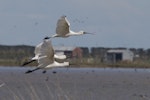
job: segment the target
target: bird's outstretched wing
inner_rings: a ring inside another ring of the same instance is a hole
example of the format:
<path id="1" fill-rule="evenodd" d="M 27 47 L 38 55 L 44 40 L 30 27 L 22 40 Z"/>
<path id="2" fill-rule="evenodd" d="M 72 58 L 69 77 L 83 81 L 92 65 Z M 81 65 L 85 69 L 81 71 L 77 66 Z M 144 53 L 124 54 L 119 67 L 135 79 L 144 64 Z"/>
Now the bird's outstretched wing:
<path id="1" fill-rule="evenodd" d="M 41 46 L 43 43 L 43 42 L 39 44 L 35 47 L 34 54 L 36 55 L 30 60 L 26 62 L 25 62 L 20 66 L 25 66 L 33 62 L 38 60 L 39 58 Z"/>
<path id="2" fill-rule="evenodd" d="M 57 21 L 56 34 L 57 34 L 61 36 L 65 36 L 68 32 L 69 33 L 70 24 L 66 17 L 67 16 L 63 16 Z"/>
<path id="3" fill-rule="evenodd" d="M 36 46 L 34 51 L 35 57 L 32 58 L 32 60 L 38 60 L 40 54 L 42 43 L 43 45 L 43 42 L 41 43 Z"/>
<path id="4" fill-rule="evenodd" d="M 50 41 L 48 40 L 44 40 L 42 45 L 41 46 L 39 60 L 38 58 L 39 67 L 42 67 L 43 68 L 50 64 L 54 62 L 54 50 Z"/>
<path id="5" fill-rule="evenodd" d="M 35 56 L 40 54 L 41 44 L 42 46 L 43 42 L 39 44 L 35 47 L 35 48 L 34 52 Z"/>

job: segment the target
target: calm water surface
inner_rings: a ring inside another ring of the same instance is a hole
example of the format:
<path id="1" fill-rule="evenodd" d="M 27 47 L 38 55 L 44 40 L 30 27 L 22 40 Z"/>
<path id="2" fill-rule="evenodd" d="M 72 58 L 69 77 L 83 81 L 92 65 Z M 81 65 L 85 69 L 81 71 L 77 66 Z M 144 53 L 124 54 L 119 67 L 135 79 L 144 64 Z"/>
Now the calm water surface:
<path id="1" fill-rule="evenodd" d="M 41 70 L 28 74 L 23 74 L 29 69 L 33 69 L 29 67 L 22 67 L 24 68 L 18 67 L 0 67 L 0 100 L 150 100 L 150 69 L 133 69 L 127 68 L 129 69 L 115 68 L 60 68 L 49 70 L 44 75 Z M 52 72 L 54 71 L 58 72 L 55 74 Z"/>

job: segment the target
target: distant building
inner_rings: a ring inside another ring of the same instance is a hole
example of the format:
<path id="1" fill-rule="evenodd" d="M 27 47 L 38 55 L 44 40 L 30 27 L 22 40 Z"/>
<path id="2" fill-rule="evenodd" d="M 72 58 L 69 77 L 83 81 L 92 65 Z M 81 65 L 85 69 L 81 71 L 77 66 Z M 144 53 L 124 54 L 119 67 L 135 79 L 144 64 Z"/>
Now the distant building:
<path id="1" fill-rule="evenodd" d="M 82 58 L 83 54 L 83 50 L 81 48 L 77 47 L 72 51 L 72 57 L 75 58 Z"/>
<path id="2" fill-rule="evenodd" d="M 82 58 L 82 53 L 83 53 L 81 48 L 77 47 L 68 47 L 62 46 L 60 47 L 54 47 L 55 53 L 58 54 L 64 54 L 68 57 L 66 58 Z"/>
<path id="3" fill-rule="evenodd" d="M 115 63 L 121 61 L 133 61 L 134 55 L 132 51 L 124 49 L 110 49 L 112 50 L 108 50 L 106 54 L 106 61 L 111 63 Z"/>

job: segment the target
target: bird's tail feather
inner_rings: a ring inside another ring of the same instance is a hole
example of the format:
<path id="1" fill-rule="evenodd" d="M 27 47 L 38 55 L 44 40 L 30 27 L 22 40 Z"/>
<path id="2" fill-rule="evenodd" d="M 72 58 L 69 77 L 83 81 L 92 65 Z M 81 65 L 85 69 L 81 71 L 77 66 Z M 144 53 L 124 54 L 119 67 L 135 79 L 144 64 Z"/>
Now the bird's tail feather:
<path id="1" fill-rule="evenodd" d="M 54 58 L 57 59 L 61 59 L 59 60 L 63 59 L 61 60 L 66 59 L 66 55 L 56 55 L 55 53 Z"/>
<path id="2" fill-rule="evenodd" d="M 69 62 L 64 62 L 64 66 L 69 66 Z"/>

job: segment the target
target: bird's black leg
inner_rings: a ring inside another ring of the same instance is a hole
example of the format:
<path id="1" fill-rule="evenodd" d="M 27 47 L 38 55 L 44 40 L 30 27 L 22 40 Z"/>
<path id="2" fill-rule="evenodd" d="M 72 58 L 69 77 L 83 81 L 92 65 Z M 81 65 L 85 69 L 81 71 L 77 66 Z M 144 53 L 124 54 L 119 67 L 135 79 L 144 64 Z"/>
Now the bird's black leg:
<path id="1" fill-rule="evenodd" d="M 51 73 L 55 74 L 58 72 L 54 71 Z"/>
<path id="2" fill-rule="evenodd" d="M 33 72 L 32 70 L 29 70 L 24 73 L 27 74 Z"/>
<path id="3" fill-rule="evenodd" d="M 43 74 L 46 73 L 46 69 L 45 71 L 44 69 Z"/>
<path id="4" fill-rule="evenodd" d="M 36 69 L 26 71 L 25 74 L 31 73 L 35 71 L 41 69 L 39 68 L 34 68 Z"/>

